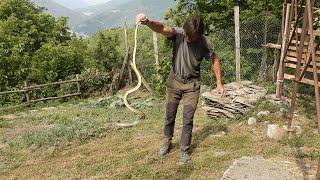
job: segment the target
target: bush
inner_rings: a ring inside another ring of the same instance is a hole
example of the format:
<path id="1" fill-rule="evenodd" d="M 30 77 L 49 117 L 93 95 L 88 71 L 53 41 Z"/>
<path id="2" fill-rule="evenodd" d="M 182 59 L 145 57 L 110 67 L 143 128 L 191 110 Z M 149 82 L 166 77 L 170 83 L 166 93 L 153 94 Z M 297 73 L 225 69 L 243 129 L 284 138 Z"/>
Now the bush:
<path id="1" fill-rule="evenodd" d="M 89 95 L 92 94 L 99 92 L 103 92 L 110 88 L 110 85 L 112 80 L 109 73 L 105 73 L 100 71 L 97 69 L 88 69 L 81 74 L 80 77 L 80 78 L 84 80 L 81 83 L 81 91 L 85 97 L 91 96 Z"/>

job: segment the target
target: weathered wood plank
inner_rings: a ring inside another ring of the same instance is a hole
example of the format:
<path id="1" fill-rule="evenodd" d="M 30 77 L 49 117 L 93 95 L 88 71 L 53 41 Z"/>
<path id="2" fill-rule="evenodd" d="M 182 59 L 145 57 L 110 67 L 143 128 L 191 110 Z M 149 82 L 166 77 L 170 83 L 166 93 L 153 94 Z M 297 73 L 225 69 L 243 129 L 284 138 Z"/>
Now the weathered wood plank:
<path id="1" fill-rule="evenodd" d="M 29 102 L 30 104 L 38 102 L 50 100 L 59 99 L 70 97 L 77 96 L 81 95 L 81 93 L 74 93 L 76 94 L 71 94 L 55 97 L 51 97 L 45 98 L 34 100 L 30 100 Z"/>
<path id="2" fill-rule="evenodd" d="M 306 84 L 314 86 L 314 81 L 310 79 L 305 78 L 301 78 L 303 79 L 299 82 Z M 286 74 L 284 75 L 285 79 L 294 81 L 295 77 L 294 75 Z M 320 85 L 319 86 L 320 88 Z"/>
<path id="3" fill-rule="evenodd" d="M 76 83 L 82 81 L 82 79 L 78 79 L 80 80 L 70 80 L 58 82 L 44 84 L 31 86 L 27 87 L 25 87 L 25 90 L 30 90 L 37 89 L 43 87 L 57 85 L 72 83 Z"/>
<path id="4" fill-rule="evenodd" d="M 285 66 L 289 68 L 291 68 L 296 69 L 297 65 L 295 64 L 290 63 L 286 62 Z M 309 72 L 313 73 L 313 68 L 308 67 L 307 70 Z M 320 70 L 318 70 L 317 73 L 320 74 Z M 301 70 L 303 69 L 301 68 L 300 68 Z"/>
<path id="5" fill-rule="evenodd" d="M 292 62 L 297 63 L 297 58 L 296 57 L 292 57 L 288 56 L 285 58 L 285 62 L 289 61 Z M 302 58 L 302 63 L 305 63 L 306 62 L 306 58 Z M 317 63 L 318 68 L 320 65 L 320 60 L 316 59 L 318 60 Z"/>
<path id="6" fill-rule="evenodd" d="M 0 95 L 3 95 L 17 93 L 24 93 L 27 91 L 25 90 L 17 90 L 15 91 L 10 91 L 0 92 Z"/>

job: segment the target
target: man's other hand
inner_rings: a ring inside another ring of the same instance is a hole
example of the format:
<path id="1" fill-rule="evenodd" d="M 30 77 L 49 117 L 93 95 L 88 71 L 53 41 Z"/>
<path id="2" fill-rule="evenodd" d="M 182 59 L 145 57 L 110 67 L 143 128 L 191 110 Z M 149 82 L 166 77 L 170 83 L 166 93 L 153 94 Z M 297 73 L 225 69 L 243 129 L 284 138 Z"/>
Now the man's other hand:
<path id="1" fill-rule="evenodd" d="M 223 85 L 217 85 L 217 88 L 216 88 L 219 93 L 220 91 L 221 96 L 219 97 L 224 98 L 225 97 L 227 93 L 226 90 L 225 90 Z"/>

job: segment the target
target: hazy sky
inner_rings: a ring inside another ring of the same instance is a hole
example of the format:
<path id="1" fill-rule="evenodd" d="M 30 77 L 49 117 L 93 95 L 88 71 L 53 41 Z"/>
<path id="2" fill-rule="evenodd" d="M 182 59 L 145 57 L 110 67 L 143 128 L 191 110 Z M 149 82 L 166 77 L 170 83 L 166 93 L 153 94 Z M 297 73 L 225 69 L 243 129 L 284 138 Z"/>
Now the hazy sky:
<path id="1" fill-rule="evenodd" d="M 108 1 L 110 0 L 83 0 L 90 5 L 93 5 L 107 2 Z"/>
<path id="2" fill-rule="evenodd" d="M 111 0 L 53 0 L 56 2 L 68 8 L 72 9 L 83 8 L 85 7 L 94 5 L 107 2 Z"/>

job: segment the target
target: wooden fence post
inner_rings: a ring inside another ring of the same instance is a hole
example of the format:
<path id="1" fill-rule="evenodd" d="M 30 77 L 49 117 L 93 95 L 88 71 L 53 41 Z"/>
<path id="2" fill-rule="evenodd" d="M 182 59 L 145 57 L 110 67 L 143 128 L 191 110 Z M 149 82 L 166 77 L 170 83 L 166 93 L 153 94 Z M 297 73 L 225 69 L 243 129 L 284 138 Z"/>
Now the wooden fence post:
<path id="1" fill-rule="evenodd" d="M 26 104 L 29 104 L 30 100 L 29 91 L 27 88 L 27 83 L 28 82 L 24 81 L 24 86 L 25 92 L 24 92 L 26 99 Z"/>
<path id="2" fill-rule="evenodd" d="M 79 80 L 79 76 L 77 73 L 76 77 L 77 83 L 77 93 L 81 93 L 81 88 L 80 90 L 81 86 Z"/>
<path id="3" fill-rule="evenodd" d="M 287 4 L 286 11 L 286 13 L 285 24 L 282 38 L 281 51 L 279 66 L 279 68 L 277 74 L 277 84 L 276 93 L 276 97 L 280 99 L 281 97 L 282 99 L 283 91 L 283 79 L 284 81 L 283 75 L 284 77 L 283 72 L 284 74 L 283 69 L 284 64 L 283 62 L 285 54 L 285 48 L 287 41 L 288 37 L 288 33 L 290 26 L 289 22 L 290 10 L 291 9 L 289 4 Z"/>
<path id="4" fill-rule="evenodd" d="M 235 6 L 234 9 L 235 31 L 236 55 L 236 80 L 239 84 L 241 80 L 241 65 L 240 61 L 241 57 L 240 46 L 241 48 L 240 41 L 240 23 L 239 6 Z"/>
<path id="5" fill-rule="evenodd" d="M 259 78 L 261 82 L 265 83 L 266 79 L 267 66 L 268 56 L 268 50 L 266 46 L 264 46 L 263 58 L 261 64 L 259 75 Z M 267 44 L 268 32 L 268 17 L 269 13 L 268 12 L 265 16 L 264 25 L 264 44 Z"/>

